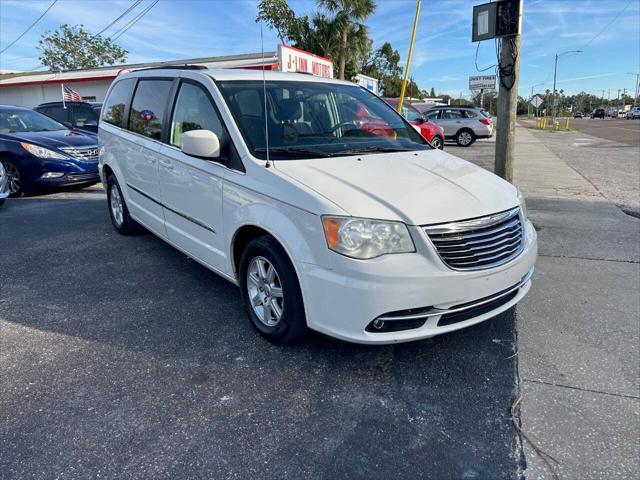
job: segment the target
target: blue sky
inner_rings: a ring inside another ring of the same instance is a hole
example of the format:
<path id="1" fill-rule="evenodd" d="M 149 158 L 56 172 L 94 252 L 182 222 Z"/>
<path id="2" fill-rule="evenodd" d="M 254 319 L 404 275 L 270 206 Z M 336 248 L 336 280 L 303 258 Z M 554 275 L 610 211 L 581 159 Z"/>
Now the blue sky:
<path id="1" fill-rule="evenodd" d="M 618 88 L 634 92 L 636 78 L 626 73 L 640 71 L 640 0 L 525 0 L 520 95 L 529 96 L 532 85 L 543 82 L 535 91 L 552 88 L 554 53 L 580 49 L 605 27 L 626 7 L 622 15 L 584 48 L 584 54 L 562 56 L 559 65 L 557 86 L 569 94 L 581 91 L 608 96 L 616 97 Z M 260 27 L 254 21 L 258 0 L 161 0 L 150 12 L 117 41 L 130 52 L 128 62 L 138 62 L 255 52 L 260 51 Z M 434 87 L 439 94 L 468 95 L 468 76 L 478 74 L 474 63 L 477 44 L 471 43 L 471 17 L 473 4 L 484 4 L 484 0 L 423 0 L 411 72 L 416 81 L 425 89 Z M 91 32 L 98 32 L 132 4 L 132 0 L 59 0 L 41 21 L 17 43 L 0 56 L 0 70 L 29 70 L 38 66 L 36 44 L 41 32 L 54 29 L 61 23 L 82 24 Z M 406 59 L 415 6 L 415 0 L 378 0 L 376 13 L 367 22 L 376 46 L 388 40 Z M 51 0 L 0 0 L 0 50 L 9 44 L 50 5 Z M 480 44 L 477 64 L 481 68 L 495 63 L 495 48 L 492 40 Z M 290 0 L 289 4 L 299 14 L 309 13 L 315 9 L 315 1 Z M 153 0 L 144 0 L 138 7 L 104 34 L 113 33 Z M 274 50 L 278 42 L 274 32 L 265 29 L 265 50 Z"/>

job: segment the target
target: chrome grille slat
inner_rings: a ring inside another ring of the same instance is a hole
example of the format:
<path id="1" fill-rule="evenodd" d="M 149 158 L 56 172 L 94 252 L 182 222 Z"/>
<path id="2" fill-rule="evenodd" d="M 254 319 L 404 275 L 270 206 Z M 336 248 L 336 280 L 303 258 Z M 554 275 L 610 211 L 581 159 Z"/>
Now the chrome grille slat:
<path id="1" fill-rule="evenodd" d="M 519 207 L 503 212 L 476 219 L 422 227 L 425 231 L 443 262 L 452 269 L 463 270 L 476 270 L 496 267 L 508 262 L 520 254 L 524 246 L 523 236 L 524 230 Z"/>
<path id="2" fill-rule="evenodd" d="M 519 238 L 514 241 L 508 244 L 501 245 L 496 248 L 476 253 L 470 252 L 465 252 L 471 254 L 469 255 L 460 256 L 457 254 L 453 255 L 449 254 L 449 252 L 441 254 L 442 258 L 446 260 L 455 260 L 469 258 L 476 258 L 480 255 L 486 255 L 496 253 L 502 250 L 517 247 L 520 242 Z"/>
<path id="3" fill-rule="evenodd" d="M 98 161 L 98 147 L 96 146 L 94 147 L 83 147 L 79 148 L 73 147 L 63 147 L 59 149 L 75 158 L 84 161 Z"/>
<path id="4" fill-rule="evenodd" d="M 431 234 L 432 240 L 435 241 L 442 241 L 451 242 L 458 241 L 470 238 L 475 238 L 483 236 L 491 236 L 497 233 L 507 229 L 512 228 L 517 225 L 520 225 L 520 218 L 509 221 L 508 223 L 492 229 L 480 232 L 476 232 L 467 234 L 460 234 L 460 232 L 456 232 L 451 234 Z"/>

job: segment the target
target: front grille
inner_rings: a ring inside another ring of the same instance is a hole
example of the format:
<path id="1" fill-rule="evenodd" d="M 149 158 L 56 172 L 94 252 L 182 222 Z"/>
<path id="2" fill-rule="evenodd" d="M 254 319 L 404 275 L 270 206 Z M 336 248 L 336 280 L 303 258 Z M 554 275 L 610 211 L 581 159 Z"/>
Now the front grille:
<path id="1" fill-rule="evenodd" d="M 69 155 L 81 161 L 94 162 L 98 162 L 98 149 L 97 145 L 92 147 L 86 147 L 81 148 L 71 147 L 63 147 L 59 149 L 63 151 Z"/>
<path id="2" fill-rule="evenodd" d="M 523 224 L 520 213 L 520 208 L 518 207 L 507 211 L 485 217 L 459 222 L 454 222 L 423 227 L 444 263 L 451 268 L 458 270 L 477 270 L 491 268 L 504 264 L 517 256 L 522 252 L 524 244 L 523 237 Z"/>

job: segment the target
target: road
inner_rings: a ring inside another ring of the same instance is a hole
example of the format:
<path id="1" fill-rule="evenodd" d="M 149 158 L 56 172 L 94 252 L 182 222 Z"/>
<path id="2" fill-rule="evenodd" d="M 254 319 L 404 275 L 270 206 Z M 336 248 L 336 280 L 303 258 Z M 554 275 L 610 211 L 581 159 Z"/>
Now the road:
<path id="1" fill-rule="evenodd" d="M 0 210 L 0 379 L 0 470 L 3 479 L 86 478 L 363 479 L 514 479 L 522 468 L 522 447 L 511 422 L 510 408 L 517 392 L 514 316 L 513 310 L 467 330 L 420 342 L 380 347 L 352 345 L 315 334 L 296 346 L 280 347 L 268 343 L 251 330 L 236 288 L 150 234 L 126 237 L 116 234 L 108 221 L 104 194 L 96 189 L 8 201 Z"/>
<path id="2" fill-rule="evenodd" d="M 587 117 L 582 119 L 570 119 L 570 128 L 596 137 L 625 144 L 636 147 L 640 147 L 640 120 L 628 120 L 621 118 L 591 119 Z"/>

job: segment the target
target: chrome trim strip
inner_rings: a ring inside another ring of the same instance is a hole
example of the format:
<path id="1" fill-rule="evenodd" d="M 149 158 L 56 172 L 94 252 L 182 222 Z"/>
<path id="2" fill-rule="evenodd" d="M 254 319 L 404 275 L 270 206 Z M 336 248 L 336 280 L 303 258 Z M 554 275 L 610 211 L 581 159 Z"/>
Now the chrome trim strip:
<path id="1" fill-rule="evenodd" d="M 171 208 L 149 195 L 137 188 L 127 183 L 127 187 L 132 189 L 134 191 L 160 206 L 177 215 L 215 234 L 217 232 L 211 227 L 186 214 Z"/>
<path id="2" fill-rule="evenodd" d="M 535 269 L 533 266 L 522 279 L 519 283 L 507 290 L 495 295 L 487 297 L 482 300 L 461 307 L 446 309 L 442 309 L 434 308 L 427 312 L 410 315 L 400 316 L 384 316 L 377 317 L 377 319 L 387 321 L 407 320 L 426 319 L 436 316 L 441 316 L 447 314 L 461 312 L 467 310 L 492 302 L 509 294 L 525 285 L 532 277 Z"/>
<path id="3" fill-rule="evenodd" d="M 445 224 L 427 225 L 423 227 L 429 234 L 449 234 L 457 232 L 461 232 L 489 227 L 513 217 L 519 213 L 520 207 L 518 206 L 507 211 L 480 218 L 470 220 L 450 222 Z"/>
<path id="4" fill-rule="evenodd" d="M 493 235 L 508 229 L 511 229 L 520 224 L 517 218 L 507 223 L 493 229 L 480 232 L 471 233 L 453 232 L 451 233 L 454 234 L 459 233 L 454 236 L 448 236 L 444 238 L 431 238 L 435 243 L 456 242 L 463 241 L 467 239 L 489 236 Z M 425 231 L 428 235 L 446 235 L 446 233 L 434 233 L 427 227 L 423 227 Z"/>

